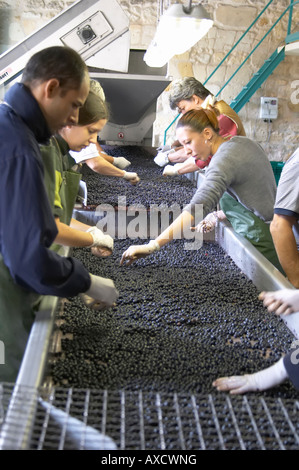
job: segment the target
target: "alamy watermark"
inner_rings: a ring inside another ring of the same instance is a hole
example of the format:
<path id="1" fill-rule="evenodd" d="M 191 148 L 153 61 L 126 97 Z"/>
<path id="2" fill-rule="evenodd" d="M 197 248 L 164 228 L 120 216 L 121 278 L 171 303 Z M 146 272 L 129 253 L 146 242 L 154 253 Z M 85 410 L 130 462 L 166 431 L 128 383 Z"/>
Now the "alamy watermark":
<path id="1" fill-rule="evenodd" d="M 290 359 L 292 364 L 297 365 L 299 364 L 299 340 L 295 340 L 292 342 L 291 349 L 295 349 L 294 350 L 291 354 Z"/>
<path id="2" fill-rule="evenodd" d="M 0 365 L 4 365 L 5 363 L 5 349 L 4 342 L 0 340 Z"/>
<path id="3" fill-rule="evenodd" d="M 100 218 L 96 225 L 100 229 L 114 238 L 126 239 L 127 238 L 134 239 L 138 238 L 145 239 L 155 239 L 162 232 L 180 215 L 186 206 L 182 208 L 179 204 L 175 203 L 170 206 L 164 205 L 150 204 L 148 208 L 140 204 L 127 206 L 125 195 L 118 198 L 118 204 L 116 207 L 109 204 L 102 204 L 96 207 L 95 215 Z M 179 233 L 175 234 L 174 239 L 185 239 L 184 248 L 187 250 L 197 250 L 201 248 L 203 243 L 203 233 L 192 230 L 190 227 L 186 227 Z M 201 204 L 194 207 L 194 216 L 195 220 L 201 221 L 203 217 L 203 207 Z"/>
<path id="4" fill-rule="evenodd" d="M 295 90 L 291 93 L 291 95 L 290 99 L 292 104 L 299 104 L 299 80 L 295 80 L 291 82 L 291 88 Z"/>

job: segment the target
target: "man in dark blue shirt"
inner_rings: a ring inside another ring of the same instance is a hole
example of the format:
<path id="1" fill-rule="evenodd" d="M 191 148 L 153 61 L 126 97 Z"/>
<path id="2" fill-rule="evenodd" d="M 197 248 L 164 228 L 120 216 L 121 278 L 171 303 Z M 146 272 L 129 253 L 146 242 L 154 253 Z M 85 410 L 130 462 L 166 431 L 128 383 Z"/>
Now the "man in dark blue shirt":
<path id="1" fill-rule="evenodd" d="M 89 79 L 87 67 L 78 54 L 70 48 L 55 46 L 40 51 L 30 59 L 24 70 L 21 83 L 14 84 L 6 94 L 0 108 L 0 186 L 1 190 L 0 205 L 0 339 L 5 345 L 5 364 L 0 366 L 0 381 L 13 381 L 16 376 L 34 317 L 33 312 L 33 305 L 38 295 L 50 295 L 64 297 L 75 296 L 83 292 L 108 307 L 114 304 L 118 295 L 112 280 L 91 275 L 79 261 L 70 257 L 62 257 L 49 249 L 57 234 L 57 229 L 44 185 L 43 166 L 39 149 L 39 144 L 47 142 L 51 135 L 66 125 L 73 125 L 77 123 L 79 110 L 84 103 L 89 91 Z"/>

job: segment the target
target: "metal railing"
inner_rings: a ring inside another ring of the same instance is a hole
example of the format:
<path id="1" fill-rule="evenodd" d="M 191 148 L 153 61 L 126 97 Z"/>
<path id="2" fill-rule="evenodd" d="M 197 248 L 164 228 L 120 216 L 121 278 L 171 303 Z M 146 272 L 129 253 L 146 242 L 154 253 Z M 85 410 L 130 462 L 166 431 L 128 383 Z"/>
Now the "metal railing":
<path id="1" fill-rule="evenodd" d="M 215 96 L 218 96 L 230 82 L 244 65 L 247 61 L 261 44 L 272 31 L 276 26 L 282 19 L 289 9 L 291 9 L 289 17 L 288 30 L 288 35 L 290 27 L 291 29 L 292 13 L 293 7 L 294 5 L 299 3 L 299 0 L 295 1 L 291 0 L 291 3 L 274 23 L 267 32 L 258 43 L 247 56 L 241 64 L 226 82 L 223 86 L 218 92 Z M 224 59 L 223 60 L 215 70 L 208 78 L 205 82 L 206 83 L 219 67 L 222 63 L 223 63 Z M 254 25 L 257 19 L 258 20 L 260 16 L 261 15 L 259 15 L 256 20 L 251 24 Z M 266 6 L 265 8 L 261 13 L 265 12 Z M 231 53 L 234 48 L 235 47 L 233 47 L 230 52 Z M 249 28 L 247 32 L 246 30 L 246 35 L 249 30 Z M 272 3 L 272 1 L 268 3 Z M 226 57 L 228 57 L 228 53 Z"/>

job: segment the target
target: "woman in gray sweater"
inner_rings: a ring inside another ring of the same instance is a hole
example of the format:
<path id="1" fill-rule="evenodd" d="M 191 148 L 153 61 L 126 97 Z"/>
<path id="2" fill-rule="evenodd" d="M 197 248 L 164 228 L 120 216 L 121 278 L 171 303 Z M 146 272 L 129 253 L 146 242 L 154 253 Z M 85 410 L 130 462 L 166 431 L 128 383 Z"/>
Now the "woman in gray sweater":
<path id="1" fill-rule="evenodd" d="M 272 219 L 276 192 L 276 183 L 271 165 L 265 153 L 260 145 L 246 137 L 236 136 L 227 141 L 219 135 L 218 119 L 213 111 L 201 109 L 189 111 L 181 117 L 177 125 L 176 135 L 188 154 L 195 159 L 205 161 L 212 155 L 210 163 L 206 170 L 204 182 L 198 188 L 191 201 L 169 227 L 164 230 L 157 238 L 144 245 L 131 246 L 123 253 L 121 264 L 125 263 L 130 264 L 136 260 L 151 254 L 172 240 L 189 236 L 192 225 L 195 236 L 199 231 L 200 223 L 206 215 L 215 209 L 218 203 L 235 230 L 247 238 L 274 264 L 279 268 L 279 264 L 269 229 L 269 223 Z M 200 244 L 194 243 L 193 249 L 198 249 Z M 186 249 L 192 249 L 191 243 Z"/>

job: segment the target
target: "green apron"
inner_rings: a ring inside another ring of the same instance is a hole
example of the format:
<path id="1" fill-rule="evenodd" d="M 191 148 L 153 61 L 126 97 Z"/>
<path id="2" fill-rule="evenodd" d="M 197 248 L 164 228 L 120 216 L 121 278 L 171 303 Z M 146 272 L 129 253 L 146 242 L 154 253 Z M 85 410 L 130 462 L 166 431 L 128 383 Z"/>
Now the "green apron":
<path id="1" fill-rule="evenodd" d="M 228 220 L 231 224 L 235 232 L 239 234 L 245 238 L 278 269 L 281 273 L 285 275 L 278 258 L 270 231 L 270 226 L 263 221 L 252 212 L 247 209 L 240 203 L 227 193 L 224 193 L 220 201 L 220 208 L 225 214 Z"/>
<path id="2" fill-rule="evenodd" d="M 78 193 L 81 177 L 81 173 L 72 169 L 76 164 L 75 160 L 70 155 L 68 145 L 61 136 L 52 137 L 48 146 L 41 146 L 41 151 L 44 167 L 44 180 L 51 206 L 53 210 L 54 217 L 58 217 L 62 223 L 69 225 L 72 217 L 73 210 Z"/>
<path id="3" fill-rule="evenodd" d="M 29 291 L 16 284 L 11 276 L 9 271 L 3 261 L 2 255 L 0 253 L 0 339 L 4 345 L 4 364 L 0 364 L 0 382 L 15 382 L 24 353 L 32 324 L 33 324 L 38 303 L 41 299 L 40 295 Z"/>
<path id="4" fill-rule="evenodd" d="M 81 177 L 80 173 L 71 169 L 75 165 L 75 161 L 68 153 L 69 148 L 66 142 L 59 136 L 57 137 L 52 137 L 50 145 L 41 147 L 41 151 L 44 165 L 44 179 L 46 188 L 54 217 L 58 217 L 62 223 L 69 225 L 71 220 L 74 207 L 78 193 Z M 60 248 L 60 245 L 54 244 L 50 248 L 57 252 Z"/>

